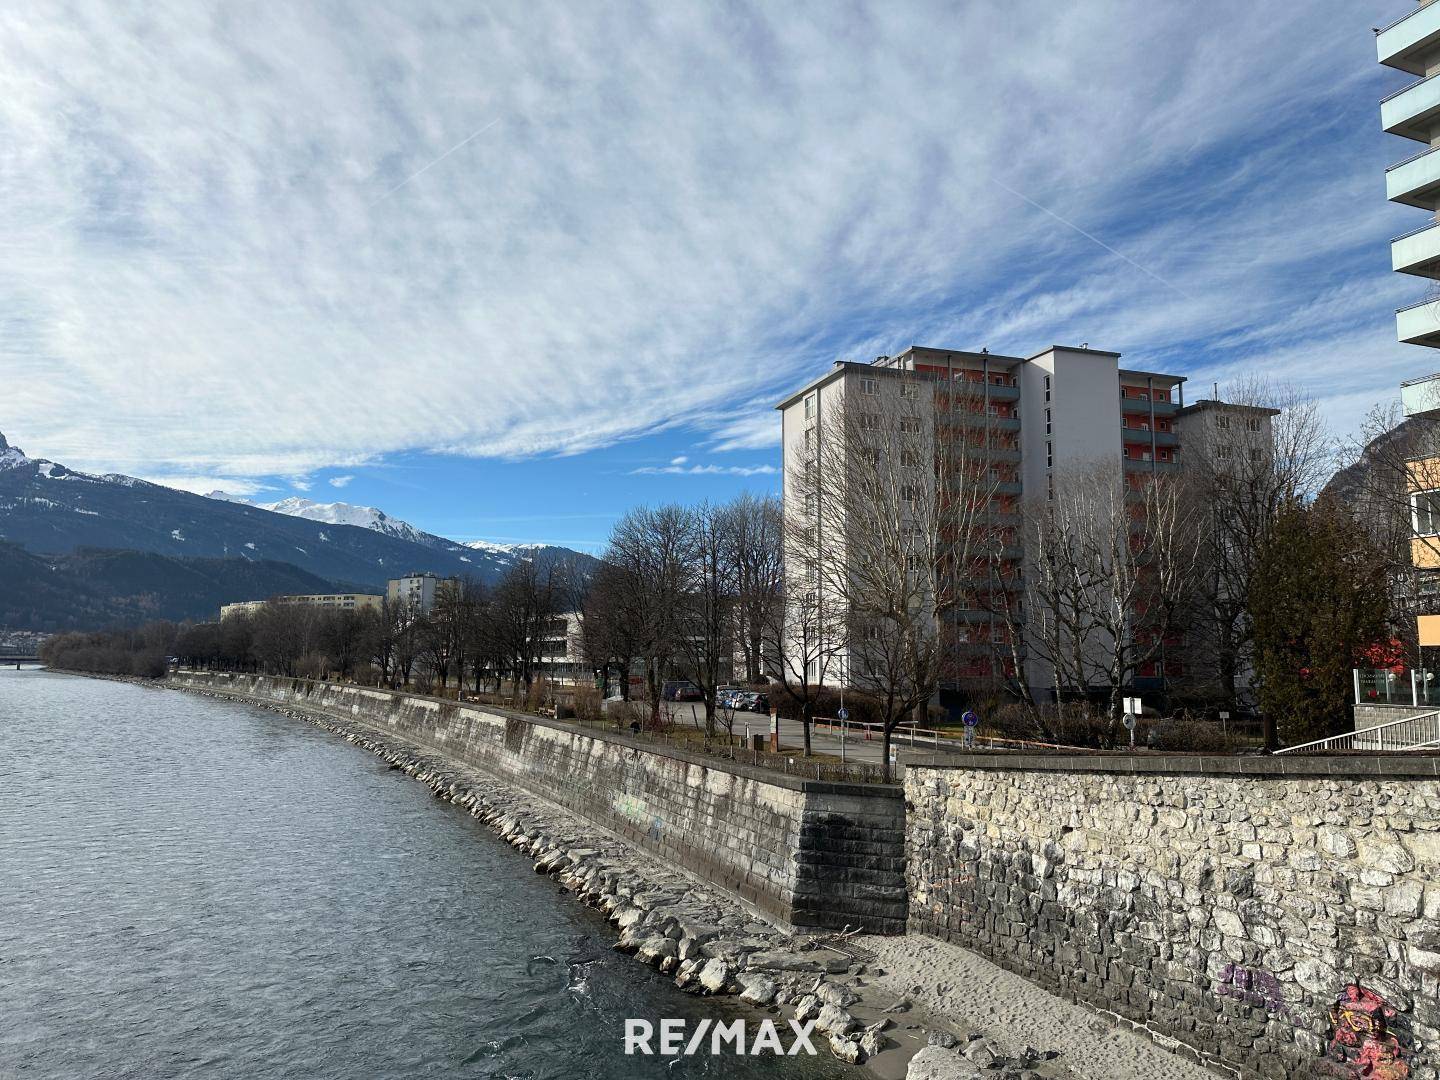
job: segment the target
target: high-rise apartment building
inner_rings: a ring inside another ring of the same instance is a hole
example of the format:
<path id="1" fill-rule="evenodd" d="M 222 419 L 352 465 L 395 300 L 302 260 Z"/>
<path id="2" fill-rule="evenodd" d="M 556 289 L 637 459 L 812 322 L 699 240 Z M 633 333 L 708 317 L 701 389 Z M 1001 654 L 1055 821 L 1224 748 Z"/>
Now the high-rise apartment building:
<path id="1" fill-rule="evenodd" d="M 388 581 L 387 586 L 386 598 L 392 606 L 401 607 L 427 615 L 434 607 L 437 589 L 442 579 L 433 573 L 424 573 L 414 573 Z"/>
<path id="2" fill-rule="evenodd" d="M 1385 98 L 1381 103 L 1382 127 L 1387 132 L 1420 144 L 1424 148 L 1386 169 L 1386 195 L 1391 201 L 1428 211 L 1431 217 L 1424 225 L 1391 241 L 1393 270 L 1432 280 L 1440 278 L 1440 224 L 1433 215 L 1440 209 L 1440 79 L 1431 78 L 1440 73 L 1440 5 L 1426 0 L 1405 16 L 1376 33 L 1379 63 L 1420 78 Z M 1440 348 L 1440 305 L 1433 295 L 1397 311 L 1397 334 L 1400 341 Z M 1407 383 L 1405 394 L 1407 407 L 1436 408 L 1440 400 L 1431 400 L 1438 377 Z"/>
<path id="3" fill-rule="evenodd" d="M 1381 100 L 1382 129 L 1424 147 L 1386 170 L 1386 187 L 1389 200 L 1429 212 L 1425 224 L 1392 240 L 1392 270 L 1422 278 L 1440 280 L 1440 88 L 1440 3 L 1424 0 L 1407 14 L 1376 33 L 1378 62 L 1418 78 Z M 1409 433 L 1411 459 L 1406 468 L 1406 486 L 1411 506 L 1412 554 L 1424 596 L 1435 597 L 1440 530 L 1432 509 L 1440 504 L 1440 480 L 1435 433 L 1428 427 L 1440 418 L 1440 374 L 1430 374 L 1401 383 L 1402 406 L 1408 417 L 1424 417 L 1421 428 Z M 1440 302 L 1432 292 L 1428 296 L 1397 311 L 1397 336 L 1401 342 L 1440 348 Z M 1417 640 L 1422 649 L 1440 646 L 1440 603 L 1427 605 L 1423 602 L 1417 620 Z"/>
<path id="4" fill-rule="evenodd" d="M 1184 455 L 1179 422 L 1184 413 L 1183 377 L 1120 367 L 1118 352 L 1055 345 L 1029 357 L 917 346 L 868 364 L 841 362 L 778 404 L 782 417 L 786 516 L 810 514 L 805 497 L 792 490 L 798 474 L 823 482 L 824 470 L 841 467 L 837 455 L 821 445 L 827 417 L 850 410 L 861 423 L 912 425 L 914 446 L 939 447 L 948 439 L 968 439 L 990 481 L 984 486 L 988 505 L 972 519 L 990 530 L 1000 556 L 971 587 L 968 602 L 952 612 L 946 646 L 957 658 L 948 668 L 958 678 L 1013 674 L 1018 651 L 1011 640 L 1015 618 L 1023 619 L 1025 576 L 1021 535 L 1022 499 L 1042 497 L 1079 470 L 1113 468 L 1116 483 L 1134 487 L 1143 477 L 1180 470 Z M 1055 681 L 1046 667 L 1019 655 L 1031 687 L 1044 690 Z M 827 673 L 826 682 L 852 682 L 857 657 L 843 653 Z M 1148 677 L 1179 676 L 1184 662 L 1177 655 L 1157 662 Z M 1004 602 L 1013 593 L 1021 603 Z"/>

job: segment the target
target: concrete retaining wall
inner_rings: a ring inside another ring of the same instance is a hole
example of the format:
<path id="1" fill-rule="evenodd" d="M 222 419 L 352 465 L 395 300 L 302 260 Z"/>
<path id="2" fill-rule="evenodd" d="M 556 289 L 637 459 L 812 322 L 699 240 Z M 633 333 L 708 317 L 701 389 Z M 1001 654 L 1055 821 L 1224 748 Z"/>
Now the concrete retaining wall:
<path id="1" fill-rule="evenodd" d="M 323 712 L 367 725 L 517 784 L 708 880 L 770 918 L 791 926 L 860 927 L 879 933 L 903 933 L 907 906 L 904 873 L 904 801 L 899 788 L 808 781 L 657 747 L 619 735 L 428 698 L 307 680 L 179 671 L 170 677 L 171 685 Z"/>
<path id="2" fill-rule="evenodd" d="M 1056 756 L 968 757 L 957 767 L 907 769 L 910 928 L 980 951 L 1008 969 L 1150 1030 L 1158 1038 L 1246 1076 L 1434 1079 L 1440 1035 L 1440 771 L 1435 757 L 1254 759 L 1141 757 L 1124 759 Z"/>

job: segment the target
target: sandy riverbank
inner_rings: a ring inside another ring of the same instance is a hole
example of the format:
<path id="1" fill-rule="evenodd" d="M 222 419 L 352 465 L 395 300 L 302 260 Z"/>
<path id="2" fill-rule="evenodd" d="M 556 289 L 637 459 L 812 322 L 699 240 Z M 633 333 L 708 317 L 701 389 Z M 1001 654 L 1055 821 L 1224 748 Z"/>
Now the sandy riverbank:
<path id="1" fill-rule="evenodd" d="M 1035 1076 L 1067 1080 L 1214 1080 L 1217 1074 L 1164 1049 L 1146 1037 L 1065 1000 L 971 952 L 945 942 L 914 934 L 903 937 L 860 936 L 855 943 L 876 957 L 862 977 L 862 1001 L 851 1009 L 860 1017 L 904 999 L 912 1003 L 908 1011 L 889 1014 L 897 1023 L 887 1034 L 899 1045 L 871 1060 L 870 1068 L 886 1080 L 902 1076 L 911 1057 L 925 1045 L 928 1031 L 953 1033 L 962 1048 L 976 1032 L 1011 1060 L 1019 1058 L 1027 1045 L 1048 1055 L 1029 1068 Z"/>

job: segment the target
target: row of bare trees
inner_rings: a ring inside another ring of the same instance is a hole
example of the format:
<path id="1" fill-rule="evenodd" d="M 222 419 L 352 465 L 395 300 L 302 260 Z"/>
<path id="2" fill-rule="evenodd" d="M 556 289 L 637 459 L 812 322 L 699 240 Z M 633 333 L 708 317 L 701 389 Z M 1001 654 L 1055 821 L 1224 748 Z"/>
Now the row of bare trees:
<path id="1" fill-rule="evenodd" d="M 335 676 L 392 687 L 414 686 L 424 692 L 469 686 L 477 692 L 492 687 L 497 694 L 507 683 L 523 697 L 557 649 L 564 651 L 567 634 L 566 613 L 575 610 L 587 582 L 583 566 L 567 558 L 519 558 L 493 587 L 465 577 L 440 582 L 430 611 L 386 600 L 378 608 L 338 609 L 272 602 L 251 613 L 235 614 L 219 622 L 187 626 L 176 637 L 173 648 L 183 662 L 232 670 L 248 670 L 291 676 Z"/>
<path id="2" fill-rule="evenodd" d="M 618 679 L 621 697 L 630 697 L 629 673 L 640 668 L 652 719 L 658 721 L 664 682 L 674 676 L 689 681 L 701 692 L 707 734 L 715 734 L 718 689 L 732 680 L 758 684 L 774 673 L 779 639 L 774 628 L 783 616 L 784 588 L 779 540 L 782 527 L 781 507 L 775 499 L 744 495 L 729 502 L 633 509 L 616 524 L 604 553 L 589 582 L 581 608 L 582 650 L 608 689 L 612 675 Z"/>

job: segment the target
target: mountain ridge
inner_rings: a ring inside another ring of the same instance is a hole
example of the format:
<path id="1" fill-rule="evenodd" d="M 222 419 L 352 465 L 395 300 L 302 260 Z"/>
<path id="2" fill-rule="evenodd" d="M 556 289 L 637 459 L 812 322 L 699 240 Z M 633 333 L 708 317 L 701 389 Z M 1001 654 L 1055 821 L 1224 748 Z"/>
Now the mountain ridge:
<path id="1" fill-rule="evenodd" d="M 80 472 L 43 458 L 30 458 L 0 435 L 0 538 L 37 554 L 64 555 L 88 548 L 150 552 L 176 558 L 224 558 L 287 563 L 328 582 L 342 581 L 379 589 L 390 579 L 414 572 L 432 572 L 445 576 L 472 576 L 487 582 L 496 581 L 515 560 L 514 553 L 463 545 L 401 523 L 401 535 L 346 522 L 332 523 L 276 511 L 242 501 L 202 496 L 120 474 L 99 475 Z M 552 553 L 558 558 L 592 558 L 567 548 L 539 545 L 529 550 L 531 554 Z"/>

